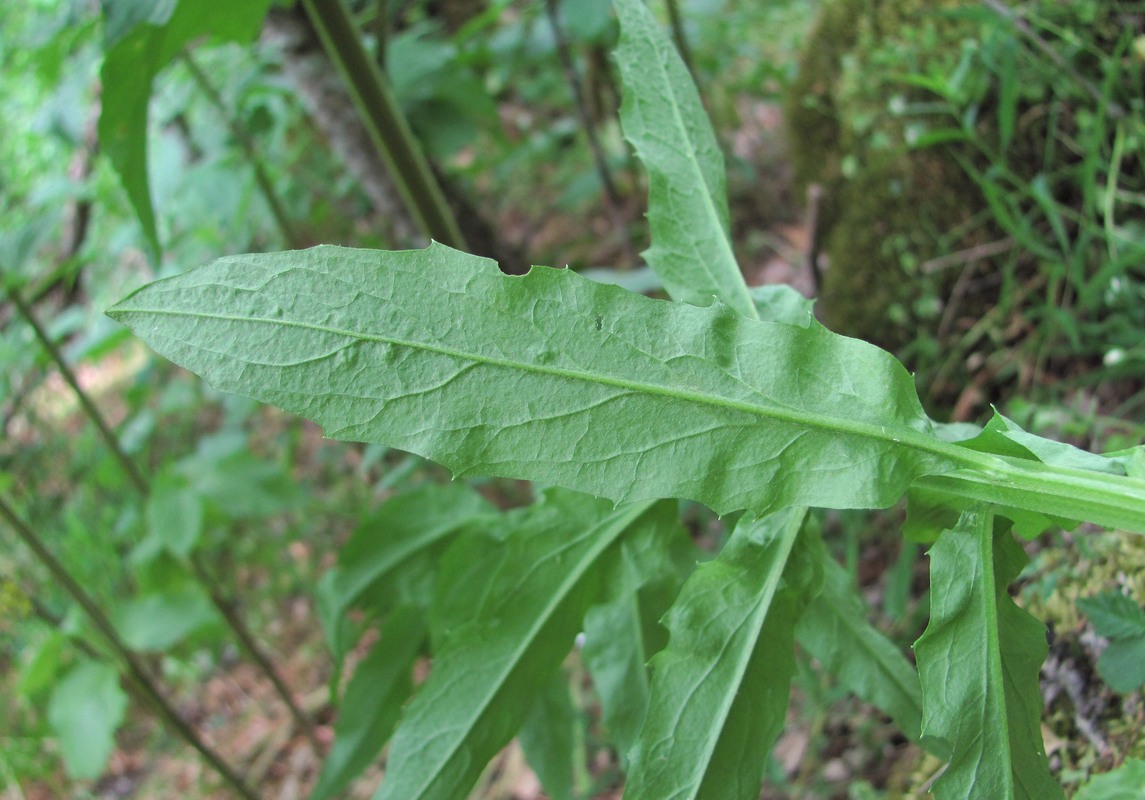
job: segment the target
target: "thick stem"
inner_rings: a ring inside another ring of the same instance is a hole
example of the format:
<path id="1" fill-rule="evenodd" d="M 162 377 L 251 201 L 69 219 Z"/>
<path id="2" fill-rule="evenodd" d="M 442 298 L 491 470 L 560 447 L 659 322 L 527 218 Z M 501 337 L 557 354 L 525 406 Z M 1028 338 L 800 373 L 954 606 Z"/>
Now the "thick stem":
<path id="1" fill-rule="evenodd" d="M 34 531 L 15 511 L 4 496 L 0 494 L 0 515 L 55 579 L 85 612 L 116 655 L 126 667 L 129 675 L 145 698 L 151 703 L 167 725 L 196 750 L 213 769 L 245 800 L 257 800 L 257 795 L 232 768 L 227 765 L 180 717 L 161 692 L 136 654 L 131 651 L 96 603 L 46 547 Z"/>
<path id="2" fill-rule="evenodd" d="M 290 247 L 296 249 L 303 246 L 302 240 L 292 224 L 273 187 L 254 140 L 246 129 L 229 111 L 220 94 L 193 58 L 189 51 L 184 51 L 181 55 L 181 59 L 199 88 L 223 118 L 232 136 L 241 146 L 253 171 L 256 184 L 263 196 L 280 231 Z"/>
<path id="3" fill-rule="evenodd" d="M 430 238 L 458 249 L 467 249 L 466 242 L 438 184 L 386 80 L 363 46 L 359 31 L 343 0 L 303 0 L 302 4 L 331 60 L 338 68 L 347 84 L 360 116 L 380 156 L 393 176 L 395 184 L 422 231 Z"/>
<path id="4" fill-rule="evenodd" d="M 9 297 L 21 315 L 32 328 L 37 338 L 76 395 L 86 415 L 95 426 L 138 492 L 145 498 L 150 494 L 150 484 L 123 448 L 118 438 L 84 389 L 80 386 L 76 377 L 59 349 L 47 334 L 16 288 L 9 288 Z M 192 554 L 189 566 L 208 591 L 213 604 L 226 621 L 232 632 L 246 651 L 270 681 L 317 753 L 321 752 L 313 724 L 296 703 L 267 656 L 258 647 L 252 633 L 230 605 L 219 595 L 212 582 L 204 579 L 205 573 L 198 557 Z"/>

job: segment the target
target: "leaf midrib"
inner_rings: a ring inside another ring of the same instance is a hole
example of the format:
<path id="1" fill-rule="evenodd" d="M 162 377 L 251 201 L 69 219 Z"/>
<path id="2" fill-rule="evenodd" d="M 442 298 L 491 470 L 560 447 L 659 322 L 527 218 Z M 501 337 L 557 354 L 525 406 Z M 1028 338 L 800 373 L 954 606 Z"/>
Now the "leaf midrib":
<path id="1" fill-rule="evenodd" d="M 588 570 L 606 549 L 614 543 L 617 538 L 657 501 L 641 501 L 626 509 L 609 514 L 611 520 L 600 523 L 612 527 L 612 532 L 602 536 L 580 561 L 576 569 L 570 570 L 539 614 L 534 617 L 534 622 L 505 662 L 509 667 L 494 684 L 498 687 L 496 691 L 485 694 L 484 700 L 474 711 L 464 728 L 466 732 L 471 731 L 487 711 L 494 698 L 503 690 L 506 678 L 519 664 L 524 654 L 534 643 L 540 630 Z M 456 754 L 468 736 L 458 738 L 418 790 L 414 797 L 421 797 L 440 773 L 440 764 L 448 763 Z"/>
<path id="2" fill-rule="evenodd" d="M 885 426 L 777 407 L 766 407 L 701 392 L 687 392 L 660 385 L 621 378 L 598 373 L 493 357 L 444 346 L 325 326 L 302 321 L 157 308 L 120 307 L 114 310 L 123 314 L 150 314 L 299 328 L 359 340 L 429 352 L 476 363 L 614 387 L 637 393 L 662 396 L 670 399 L 727 409 L 789 423 L 811 429 L 818 429 L 895 444 L 978 469 L 984 467 L 982 454 L 941 441 L 904 426 L 895 428 L 893 433 Z M 183 342 L 199 349 L 192 343 Z"/>

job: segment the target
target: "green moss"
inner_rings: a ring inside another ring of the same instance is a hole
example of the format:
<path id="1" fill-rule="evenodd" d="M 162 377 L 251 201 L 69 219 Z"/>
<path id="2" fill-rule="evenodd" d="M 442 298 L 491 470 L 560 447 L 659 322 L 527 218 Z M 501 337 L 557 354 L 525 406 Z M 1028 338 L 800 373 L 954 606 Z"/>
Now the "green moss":
<path id="1" fill-rule="evenodd" d="M 920 280 L 918 265 L 941 254 L 981 241 L 981 233 L 960 240 L 947 234 L 963 225 L 982 204 L 978 191 L 949 152 L 935 148 L 916 150 L 909 146 L 913 118 L 901 110 L 930 98 L 902 80 L 904 75 L 946 70 L 957 62 L 968 28 L 956 17 L 941 13 L 965 2 L 907 0 L 842 0 L 827 5 L 801 59 L 799 76 L 785 101 L 794 168 L 799 185 L 820 184 L 824 190 L 818 233 L 829 262 L 822 291 L 822 307 L 828 326 L 896 350 L 917 337 L 923 321 L 915 311 L 920 299 L 943 289 Z"/>

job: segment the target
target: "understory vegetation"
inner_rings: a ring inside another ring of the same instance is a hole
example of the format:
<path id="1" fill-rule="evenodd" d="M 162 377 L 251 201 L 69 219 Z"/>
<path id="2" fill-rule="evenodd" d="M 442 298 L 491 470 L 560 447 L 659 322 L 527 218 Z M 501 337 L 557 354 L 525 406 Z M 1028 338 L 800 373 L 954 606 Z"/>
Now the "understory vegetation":
<path id="1" fill-rule="evenodd" d="M 879 798 L 1131 798 L 1145 785 L 1145 66 L 1145 2 L 594 0 L 362 0 L 36 0 L 0 6 L 0 82 L 9 121 L 0 132 L 0 415 L 0 797 L 373 797 L 381 800 Z"/>

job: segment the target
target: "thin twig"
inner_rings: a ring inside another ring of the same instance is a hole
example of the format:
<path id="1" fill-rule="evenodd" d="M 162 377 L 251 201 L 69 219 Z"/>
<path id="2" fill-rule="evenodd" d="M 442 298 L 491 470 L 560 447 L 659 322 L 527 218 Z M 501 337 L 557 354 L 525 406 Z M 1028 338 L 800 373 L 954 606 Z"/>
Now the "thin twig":
<path id="1" fill-rule="evenodd" d="M 923 262 L 920 267 L 921 273 L 929 275 L 947 268 L 959 266 L 988 257 L 1004 253 L 1014 246 L 1014 241 L 1010 236 L 1002 239 L 968 248 Z"/>
<path id="2" fill-rule="evenodd" d="M 359 30 L 344 0 L 302 0 L 302 5 L 328 56 L 342 75 L 363 123 L 378 154 L 389 171 L 402 199 L 423 232 L 429 238 L 458 249 L 468 249 L 466 241 L 424 154 L 391 90 L 389 83 L 364 48 Z"/>
<path id="3" fill-rule="evenodd" d="M 255 142 L 247 130 L 229 110 L 222 97 L 188 50 L 184 50 L 180 57 L 198 87 L 223 118 L 232 136 L 241 146 L 247 159 L 253 170 L 255 181 L 263 196 L 280 231 L 290 247 L 297 249 L 303 245 L 302 240 L 292 224 L 273 187 Z"/>
<path id="4" fill-rule="evenodd" d="M 692 77 L 693 82 L 698 84 L 689 45 L 688 45 L 682 21 L 678 0 L 665 0 L 673 39 L 681 58 Z"/>
<path id="5" fill-rule="evenodd" d="M 112 430 L 85 390 L 80 385 L 75 374 L 57 346 L 42 326 L 15 286 L 6 288 L 9 298 L 21 316 L 32 329 L 36 337 L 75 394 L 86 415 L 96 427 L 101 437 L 112 452 L 133 485 L 141 494 L 146 495 L 149 490 L 148 482 L 135 463 L 124 450 L 118 437 Z"/>
<path id="6" fill-rule="evenodd" d="M 125 471 L 136 490 L 145 498 L 150 495 L 150 484 L 122 446 L 120 441 L 88 394 L 80 385 L 72 369 L 15 287 L 10 287 L 7 293 L 20 314 L 32 328 L 37 338 L 76 395 L 86 415 L 97 428 L 105 442 Z M 235 611 L 232 604 L 220 596 L 213 581 L 205 580 L 206 571 L 199 556 L 193 552 L 188 559 L 192 571 L 207 590 L 214 606 L 223 616 L 244 650 L 271 682 L 316 753 L 322 752 L 313 722 L 298 706 L 266 655 L 257 645 L 252 633 Z"/>
<path id="7" fill-rule="evenodd" d="M 47 548 L 36 533 L 15 511 L 4 496 L 0 493 L 0 515 L 79 606 L 83 609 L 117 656 L 126 667 L 132 679 L 168 725 L 185 741 L 198 751 L 213 769 L 241 796 L 247 800 L 257 800 L 257 795 L 234 770 L 230 767 L 184 722 L 153 681 L 142 661 L 126 644 L 95 602 Z"/>
<path id="8" fill-rule="evenodd" d="M 591 151 L 597 173 L 600 179 L 613 225 L 621 239 L 621 244 L 635 263 L 635 253 L 631 252 L 631 245 L 622 211 L 622 202 L 609 168 L 581 87 L 569 44 L 565 36 L 556 0 L 546 0 L 546 10 L 564 76 L 573 98 L 575 107 Z"/>

